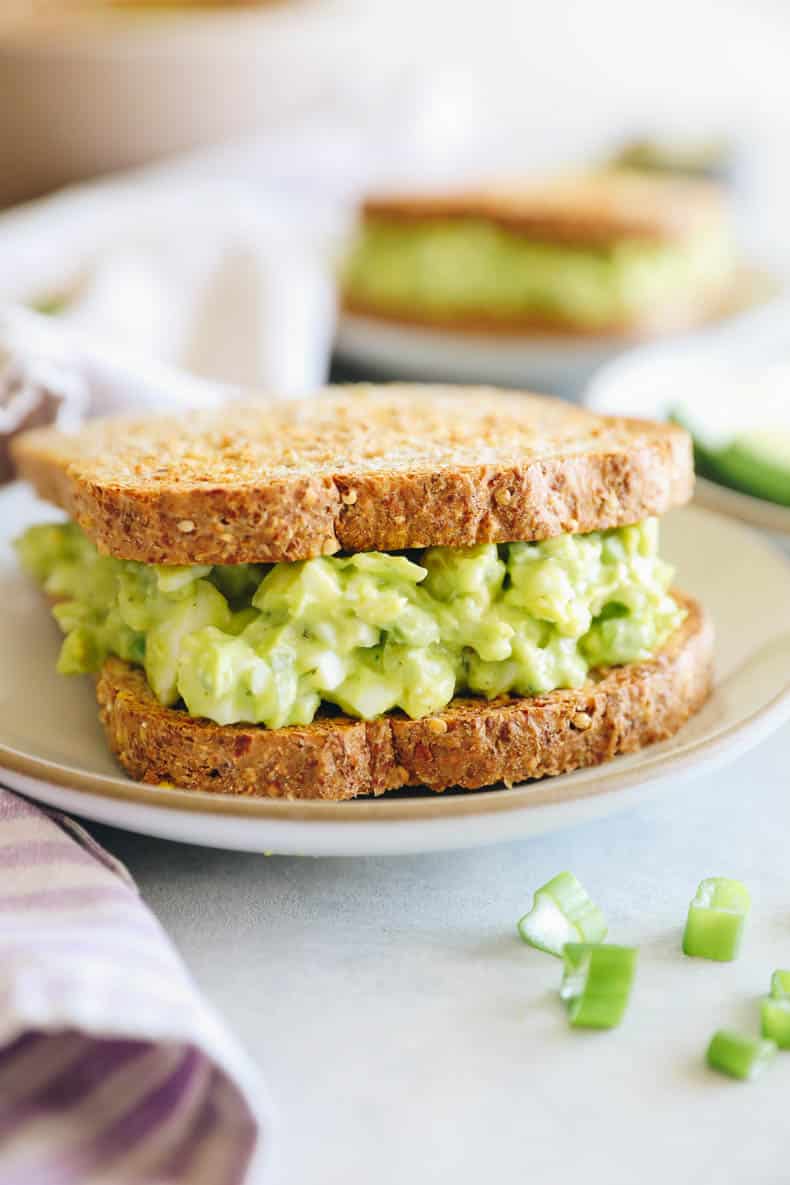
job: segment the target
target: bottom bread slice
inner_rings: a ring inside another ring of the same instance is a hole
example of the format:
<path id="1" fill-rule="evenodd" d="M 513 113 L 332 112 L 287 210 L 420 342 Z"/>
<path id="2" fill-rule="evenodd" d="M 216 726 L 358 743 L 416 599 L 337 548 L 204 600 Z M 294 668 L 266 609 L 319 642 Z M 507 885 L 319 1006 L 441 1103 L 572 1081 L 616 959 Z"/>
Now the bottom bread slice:
<path id="1" fill-rule="evenodd" d="M 683 623 L 653 659 L 594 672 L 583 687 L 533 697 L 457 698 L 441 714 L 417 720 L 394 714 L 368 722 L 337 715 L 319 717 L 310 725 L 270 730 L 258 725 L 222 726 L 158 704 L 142 671 L 114 658 L 106 661 L 96 685 L 100 714 L 111 748 L 124 769 L 136 780 L 227 794 L 299 799 L 344 800 L 407 786 L 424 786 L 437 792 L 452 786 L 471 789 L 544 777 L 596 764 L 673 735 L 708 698 L 712 681 L 713 628 L 698 603 L 676 593 L 688 612 Z"/>
<path id="2" fill-rule="evenodd" d="M 499 314 L 482 310 L 446 314 L 416 310 L 397 310 L 345 294 L 342 303 L 342 310 L 349 315 L 386 325 L 454 333 L 463 336 L 561 338 L 576 337 L 594 340 L 611 338 L 636 341 L 648 337 L 691 329 L 716 320 L 738 305 L 738 295 L 734 288 L 725 292 L 689 294 L 685 300 L 677 300 L 652 311 L 592 326 L 565 318 L 532 312 L 520 314 Z"/>

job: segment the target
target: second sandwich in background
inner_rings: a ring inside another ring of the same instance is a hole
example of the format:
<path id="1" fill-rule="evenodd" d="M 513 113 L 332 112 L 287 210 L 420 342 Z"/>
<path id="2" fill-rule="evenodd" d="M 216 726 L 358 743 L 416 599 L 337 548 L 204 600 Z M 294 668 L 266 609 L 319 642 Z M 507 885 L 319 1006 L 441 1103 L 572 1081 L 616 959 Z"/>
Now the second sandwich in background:
<path id="1" fill-rule="evenodd" d="M 635 337 L 691 327 L 719 315 L 732 299 L 736 282 L 737 260 L 729 211 L 723 193 L 710 182 L 610 171 L 436 193 L 407 193 L 373 196 L 363 205 L 358 232 L 347 259 L 342 282 L 344 308 L 352 314 L 420 326 L 485 334 L 569 334 Z"/>

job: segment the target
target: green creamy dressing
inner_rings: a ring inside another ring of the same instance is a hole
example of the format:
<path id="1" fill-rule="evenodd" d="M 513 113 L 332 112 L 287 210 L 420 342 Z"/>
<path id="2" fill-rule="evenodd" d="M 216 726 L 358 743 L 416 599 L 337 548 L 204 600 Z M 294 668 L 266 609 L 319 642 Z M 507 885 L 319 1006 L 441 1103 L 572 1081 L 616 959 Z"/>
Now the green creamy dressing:
<path id="1" fill-rule="evenodd" d="M 719 291 L 734 275 L 734 256 L 730 239 L 718 228 L 677 244 L 622 240 L 596 248 L 535 241 L 486 221 L 469 219 L 439 220 L 420 225 L 381 218 L 367 220 L 362 226 L 345 265 L 343 283 L 349 297 L 395 313 L 421 313 L 446 316 L 536 314 L 593 328 L 652 311 L 666 301 L 701 291 Z"/>
<path id="2" fill-rule="evenodd" d="M 272 565 L 170 567 L 145 565 L 101 556 L 76 524 L 32 526 L 16 543 L 23 565 L 54 599 L 54 614 L 65 636 L 57 669 L 66 674 L 96 671 L 110 654 L 144 667 L 150 686 L 162 704 L 183 702 L 188 712 L 220 723 L 257 722 L 272 728 L 311 722 L 323 700 L 353 716 L 371 719 L 397 707 L 414 719 L 443 709 L 458 692 L 470 692 L 491 698 L 507 692 L 529 695 L 582 685 L 591 667 L 627 663 L 649 657 L 685 616 L 668 592 L 672 571 L 658 556 L 658 522 L 649 519 L 641 524 L 584 535 L 564 535 L 538 543 L 483 544 L 469 549 L 432 548 L 408 555 L 371 552 Z"/>

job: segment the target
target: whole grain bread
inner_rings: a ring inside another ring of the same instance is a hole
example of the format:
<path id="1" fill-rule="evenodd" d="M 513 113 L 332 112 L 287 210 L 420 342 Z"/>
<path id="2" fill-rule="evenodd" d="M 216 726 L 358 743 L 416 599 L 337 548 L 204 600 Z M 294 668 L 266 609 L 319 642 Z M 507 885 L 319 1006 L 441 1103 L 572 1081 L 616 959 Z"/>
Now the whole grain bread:
<path id="1" fill-rule="evenodd" d="M 711 689 L 713 629 L 697 602 L 675 593 L 688 611 L 684 622 L 656 656 L 646 661 L 595 672 L 582 688 L 535 697 L 505 697 L 491 701 L 458 698 L 441 714 L 414 721 L 397 713 L 368 722 L 328 715 L 308 725 L 273 730 L 251 725 L 220 726 L 177 709 L 162 707 L 150 691 L 143 672 L 115 658 L 107 661 L 96 684 L 100 716 L 111 747 L 122 767 L 136 780 L 226 794 L 298 799 L 343 800 L 419 784 L 437 792 L 453 786 L 472 789 L 554 775 L 596 764 L 671 736 L 703 705 Z"/>
<path id="2" fill-rule="evenodd" d="M 362 206 L 363 219 L 408 222 L 463 219 L 491 221 L 511 232 L 542 241 L 595 246 L 630 239 L 675 243 L 715 226 L 726 226 L 730 218 L 725 195 L 715 184 L 701 180 L 619 170 L 569 174 L 538 180 L 509 180 L 483 186 L 439 192 L 408 192 L 373 195 Z"/>
<path id="3" fill-rule="evenodd" d="M 718 320 L 737 308 L 737 288 L 732 287 L 726 291 L 688 292 L 682 298 L 666 301 L 648 312 L 636 312 L 594 326 L 581 323 L 570 316 L 534 312 L 500 314 L 480 308 L 441 313 L 414 308 L 406 310 L 346 291 L 342 293 L 341 304 L 344 315 L 380 323 L 482 337 L 544 339 L 582 339 L 586 342 L 614 341 L 622 347 Z"/>
<path id="4" fill-rule="evenodd" d="M 599 415 L 545 397 L 503 393 L 481 388 L 391 386 L 330 391 L 312 400 L 241 405 L 181 418 L 120 418 L 93 422 L 73 436 L 50 428 L 28 433 L 14 441 L 13 452 L 20 474 L 31 481 L 39 495 L 66 510 L 106 554 L 147 563 L 184 564 L 296 561 L 340 551 L 395 550 L 439 545 L 461 547 L 487 541 L 537 540 L 564 533 L 580 533 L 632 523 L 686 502 L 692 493 L 693 471 L 690 438 L 676 426 Z"/>

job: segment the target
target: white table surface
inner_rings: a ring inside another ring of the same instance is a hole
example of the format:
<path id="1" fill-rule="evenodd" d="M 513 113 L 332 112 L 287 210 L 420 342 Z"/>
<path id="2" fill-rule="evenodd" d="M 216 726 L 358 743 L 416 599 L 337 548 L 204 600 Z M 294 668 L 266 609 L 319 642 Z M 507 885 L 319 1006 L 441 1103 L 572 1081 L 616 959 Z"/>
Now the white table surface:
<path id="1" fill-rule="evenodd" d="M 731 1185 L 778 1185 L 786 1180 L 790 1052 L 753 1084 L 734 1083 L 705 1069 L 702 1058 L 710 1034 L 723 1025 L 758 1031 L 758 1003 L 774 967 L 790 967 L 790 727 L 726 770 L 704 777 L 635 810 L 527 842 L 434 856 L 323 860 L 232 854 L 138 837 L 90 825 L 103 842 L 125 860 L 205 991 L 260 1064 L 280 1108 L 280 1168 L 270 1185 L 477 1185 L 481 1181 L 544 1185 L 687 1185 L 715 1181 Z M 609 915 L 610 939 L 641 946 L 637 982 L 625 1023 L 610 1034 L 569 1031 L 557 995 L 559 963 L 522 945 L 513 928 L 535 888 L 564 867 L 574 870 Z M 679 942 L 689 900 L 703 875 L 741 877 L 752 891 L 753 909 L 739 962 L 722 965 L 683 958 Z"/>

